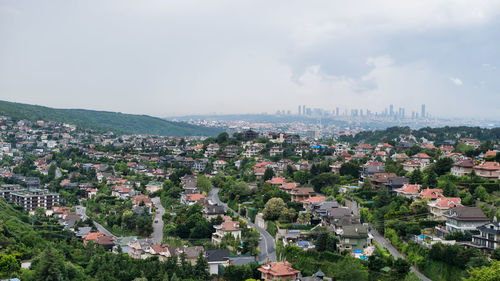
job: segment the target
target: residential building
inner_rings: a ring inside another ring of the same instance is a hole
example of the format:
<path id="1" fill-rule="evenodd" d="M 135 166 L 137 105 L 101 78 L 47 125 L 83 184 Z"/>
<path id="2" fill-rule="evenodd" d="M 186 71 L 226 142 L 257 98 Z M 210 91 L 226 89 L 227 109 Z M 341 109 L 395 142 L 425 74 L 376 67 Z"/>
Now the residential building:
<path id="1" fill-rule="evenodd" d="M 474 161 L 470 159 L 466 159 L 453 164 L 452 163 L 451 174 L 452 174 L 459 177 L 467 175 L 471 173 L 472 172 L 475 165 Z"/>
<path id="2" fill-rule="evenodd" d="M 410 199 L 414 199 L 418 198 L 420 190 L 421 190 L 422 186 L 417 184 L 405 184 L 404 186 L 400 188 L 395 190 L 396 194 Z"/>
<path id="3" fill-rule="evenodd" d="M 480 226 L 485 224 L 489 222 L 489 218 L 485 215 L 479 207 L 454 207 L 444 214 L 444 216 L 446 219 L 446 231 L 451 232 L 457 231 L 476 230 Z"/>
<path id="4" fill-rule="evenodd" d="M 495 180 L 500 179 L 500 163 L 496 162 L 484 162 L 479 165 L 474 166 L 474 170 L 476 174 L 477 175 L 484 178 L 492 180 Z"/>
<path id="5" fill-rule="evenodd" d="M 227 235 L 231 235 L 236 239 L 242 238 L 241 237 L 241 230 L 239 226 L 239 222 L 237 221 L 233 221 L 229 218 L 225 218 L 227 219 L 220 225 L 214 225 L 215 231 L 212 236 L 212 243 L 217 244 L 221 243 L 223 237 Z"/>
<path id="6" fill-rule="evenodd" d="M 340 234 L 339 251 L 347 250 L 362 250 L 368 246 L 368 244 L 371 244 L 371 239 L 368 233 L 367 227 L 361 224 L 354 224 L 350 225 L 342 226 L 342 230 Z"/>
<path id="7" fill-rule="evenodd" d="M 47 210 L 51 209 L 55 206 L 60 203 L 60 197 L 58 193 L 54 193 L 44 189 L 21 189 L 17 190 L 13 190 L 11 193 L 10 191 L 7 200 L 23 207 L 24 210 L 33 211 L 39 207 Z"/>
<path id="8" fill-rule="evenodd" d="M 500 248 L 500 222 L 490 222 L 477 228 L 481 234 L 472 236 L 472 242 L 480 248 L 488 252 L 491 252 L 496 249 Z"/>
<path id="9" fill-rule="evenodd" d="M 297 276 L 300 272 L 292 267 L 290 263 L 286 261 L 282 261 L 280 262 L 272 262 L 263 265 L 257 270 L 261 272 L 261 280 L 296 280 Z"/>
<path id="10" fill-rule="evenodd" d="M 461 203 L 461 199 L 458 197 L 440 197 L 436 199 L 436 200 L 428 202 L 427 204 L 434 219 L 439 220 L 445 220 L 444 214 L 454 207 L 464 207 Z"/>
<path id="11" fill-rule="evenodd" d="M 228 249 L 218 249 L 216 250 L 207 250 L 205 254 L 206 254 L 207 262 L 208 262 L 209 270 L 210 275 L 214 274 L 218 276 L 220 276 L 222 273 L 220 269 L 229 265 L 230 263 L 230 253 Z"/>

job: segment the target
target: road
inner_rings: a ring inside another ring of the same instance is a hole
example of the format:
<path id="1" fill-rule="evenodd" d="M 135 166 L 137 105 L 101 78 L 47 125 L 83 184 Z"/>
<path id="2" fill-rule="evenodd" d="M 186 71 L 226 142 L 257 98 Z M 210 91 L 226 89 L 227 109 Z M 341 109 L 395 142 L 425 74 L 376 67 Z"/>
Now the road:
<path id="1" fill-rule="evenodd" d="M 243 217 L 242 217 L 248 224 L 250 226 L 255 228 L 259 233 L 261 238 L 259 242 L 259 246 L 261 253 L 258 258 L 260 263 L 265 263 L 269 261 L 273 261 L 273 262 L 277 261 L 276 255 L 276 251 L 274 239 L 266 230 L 261 228 L 254 224 L 250 221 Z M 219 191 L 219 188 L 213 188 L 209 194 L 209 199 L 214 203 L 223 206 L 226 211 L 230 208 L 226 204 L 221 201 L 218 195 Z M 231 209 L 234 213 L 238 213 L 237 212 Z"/>
<path id="2" fill-rule="evenodd" d="M 100 224 L 98 222 L 94 221 L 93 222 L 99 233 L 100 232 L 101 232 L 108 236 L 110 236 L 117 237 L 114 235 Z M 86 207 L 79 205 L 77 207 L 76 205 L 75 212 L 79 215 L 81 215 L 83 221 L 84 220 L 88 219 L 88 217 L 86 214 Z"/>
<path id="3" fill-rule="evenodd" d="M 387 249 L 392 256 L 396 259 L 401 258 L 405 259 L 405 255 L 401 253 L 387 240 L 372 226 L 370 232 L 370 233 L 379 244 L 383 247 Z M 432 281 L 432 280 L 426 277 L 426 276 L 419 272 L 416 266 L 411 266 L 411 271 L 415 273 L 421 280 L 426 281 Z"/>
<path id="4" fill-rule="evenodd" d="M 151 199 L 156 208 L 156 215 L 154 219 L 153 226 L 152 241 L 153 239 L 154 243 L 161 244 L 163 240 L 163 229 L 164 223 L 162 218 L 164 213 L 165 213 L 165 210 L 160 201 L 160 197 L 156 197 Z"/>

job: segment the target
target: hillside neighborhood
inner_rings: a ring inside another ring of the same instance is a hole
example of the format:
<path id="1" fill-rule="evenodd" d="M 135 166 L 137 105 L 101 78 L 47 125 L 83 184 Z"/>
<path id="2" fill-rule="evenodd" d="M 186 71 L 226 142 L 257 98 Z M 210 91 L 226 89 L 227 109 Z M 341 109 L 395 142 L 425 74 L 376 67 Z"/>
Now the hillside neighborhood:
<path id="1" fill-rule="evenodd" d="M 500 271 L 500 148 L 498 140 L 483 140 L 471 137 L 465 128 L 461 133 L 429 133 L 422 137 L 410 133 L 368 142 L 335 136 L 320 138 L 315 134 L 259 131 L 246 128 L 212 137 L 188 137 L 180 138 L 151 135 L 120 135 L 110 132 L 102 133 L 59 122 L 19 120 L 8 116 L 0 116 L 0 181 L 0 278 L 10 280 L 35 280 L 49 269 L 56 270 L 63 280 L 438 280 L 465 280 L 481 270 Z"/>

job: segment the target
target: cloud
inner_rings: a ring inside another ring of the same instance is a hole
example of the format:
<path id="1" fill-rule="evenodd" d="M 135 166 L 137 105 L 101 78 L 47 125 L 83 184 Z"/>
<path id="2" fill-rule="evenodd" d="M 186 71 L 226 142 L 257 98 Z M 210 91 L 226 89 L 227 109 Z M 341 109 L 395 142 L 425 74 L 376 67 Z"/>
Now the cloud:
<path id="1" fill-rule="evenodd" d="M 454 85 L 458 86 L 462 86 L 463 84 L 462 80 L 458 78 L 450 77 L 449 79 Z"/>

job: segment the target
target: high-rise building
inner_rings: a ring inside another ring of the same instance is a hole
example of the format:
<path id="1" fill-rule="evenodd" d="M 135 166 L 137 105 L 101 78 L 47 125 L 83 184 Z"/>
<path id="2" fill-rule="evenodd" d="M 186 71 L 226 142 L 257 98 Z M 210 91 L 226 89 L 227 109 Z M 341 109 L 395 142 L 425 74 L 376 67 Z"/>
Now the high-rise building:
<path id="1" fill-rule="evenodd" d="M 301 107 L 299 104 L 298 109 L 298 115 L 301 115 Z"/>
<path id="2" fill-rule="evenodd" d="M 422 104 L 421 109 L 421 115 L 420 115 L 422 119 L 426 118 L 426 108 L 425 104 Z"/>
<path id="3" fill-rule="evenodd" d="M 390 104 L 389 115 L 392 117 L 394 114 L 394 109 L 393 104 Z"/>
<path id="4" fill-rule="evenodd" d="M 339 116 L 339 107 L 336 107 L 336 116 Z"/>
<path id="5" fill-rule="evenodd" d="M 306 106 L 304 105 L 302 105 L 302 115 L 306 115 Z"/>

